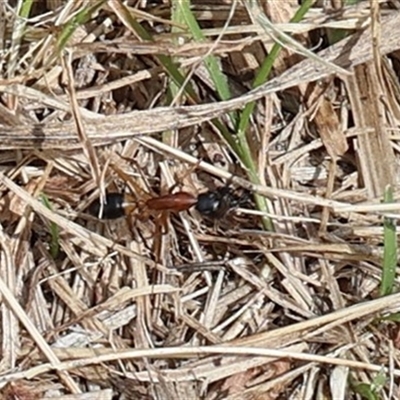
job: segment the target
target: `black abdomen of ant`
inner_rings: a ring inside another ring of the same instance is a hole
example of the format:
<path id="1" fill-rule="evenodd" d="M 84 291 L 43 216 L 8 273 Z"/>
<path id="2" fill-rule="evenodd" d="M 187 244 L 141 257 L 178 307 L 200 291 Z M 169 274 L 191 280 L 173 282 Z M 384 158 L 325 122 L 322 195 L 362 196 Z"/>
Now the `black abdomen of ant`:
<path id="1" fill-rule="evenodd" d="M 126 215 L 125 210 L 125 204 L 124 195 L 116 192 L 107 193 L 106 197 L 101 218 L 106 220 L 111 219 L 117 219 Z M 96 200 L 90 205 L 88 211 L 92 215 L 98 218 L 100 210 L 100 201 Z"/>

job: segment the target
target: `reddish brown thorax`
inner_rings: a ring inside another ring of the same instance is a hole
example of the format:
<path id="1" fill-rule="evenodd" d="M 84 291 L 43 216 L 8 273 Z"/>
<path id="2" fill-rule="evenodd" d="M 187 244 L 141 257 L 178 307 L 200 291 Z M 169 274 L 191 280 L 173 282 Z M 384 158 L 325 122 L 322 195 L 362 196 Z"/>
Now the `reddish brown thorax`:
<path id="1" fill-rule="evenodd" d="M 187 210 L 193 206 L 197 203 L 197 198 L 191 194 L 186 192 L 179 192 L 171 194 L 165 195 L 155 198 L 151 198 L 146 201 L 146 205 L 148 209 L 155 210 L 178 212 L 182 211 Z"/>

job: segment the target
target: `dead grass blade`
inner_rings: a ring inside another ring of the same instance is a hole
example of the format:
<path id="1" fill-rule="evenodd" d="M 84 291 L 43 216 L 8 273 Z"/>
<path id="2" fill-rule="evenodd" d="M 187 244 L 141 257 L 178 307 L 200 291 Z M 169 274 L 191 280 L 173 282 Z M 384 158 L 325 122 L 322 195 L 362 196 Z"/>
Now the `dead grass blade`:
<path id="1" fill-rule="evenodd" d="M 167 108 L 157 108 L 153 110 L 137 111 L 125 114 L 123 118 L 119 116 L 109 116 L 86 123 L 85 129 L 94 146 L 104 145 L 128 139 L 136 135 L 144 135 L 172 129 L 178 129 L 195 125 L 214 119 L 230 111 L 236 110 L 249 102 L 255 101 L 269 94 L 284 90 L 301 83 L 312 82 L 330 75 L 330 68 L 316 67 L 314 61 L 306 60 L 292 68 L 281 76 L 270 81 L 264 85 L 232 100 L 211 104 L 186 107 Z M 43 148 L 70 150 L 80 148 L 80 143 L 75 132 L 75 125 L 70 123 L 57 124 L 31 127 L 27 126 L 14 127 L 10 129 L 5 126 L 0 133 L 0 149 L 21 149 Z M 361 64 L 371 59 L 371 36 L 369 31 L 364 31 L 357 39 L 355 44 L 353 36 L 333 46 L 327 51 L 321 52 L 320 57 L 324 57 L 328 61 L 333 61 L 348 68 Z M 383 55 L 400 48 L 400 33 L 397 37 L 397 27 L 400 20 L 400 16 L 396 15 L 383 19 L 382 28 L 382 35 L 388 38 L 382 44 L 379 52 Z"/>
<path id="2" fill-rule="evenodd" d="M 392 0 L 352 3 L 341 1 L 268 2 L 260 0 L 120 1 L 8 1 L 0 2 L 0 199 L 1 339 L 0 398 L 84 398 L 246 400 L 286 398 L 350 398 L 364 395 L 391 399 L 400 389 L 399 351 L 400 269 L 397 265 L 400 145 L 400 12 Z M 120 218 L 106 220 L 92 215 L 90 206 L 104 192 L 113 194 L 108 205 Z M 221 212 L 212 218 L 195 203 L 206 199 Z M 188 197 L 192 206 L 183 212 L 169 205 Z"/>

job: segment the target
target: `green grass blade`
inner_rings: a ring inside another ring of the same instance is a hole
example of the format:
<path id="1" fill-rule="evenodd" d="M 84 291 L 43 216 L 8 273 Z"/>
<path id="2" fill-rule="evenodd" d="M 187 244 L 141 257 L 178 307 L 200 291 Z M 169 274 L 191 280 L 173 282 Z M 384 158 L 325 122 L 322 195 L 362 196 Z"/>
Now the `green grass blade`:
<path id="1" fill-rule="evenodd" d="M 21 7 L 20 14 L 19 12 L 20 17 L 24 18 L 28 18 L 30 14 L 31 9 L 33 4 L 33 0 L 24 0 Z"/>
<path id="2" fill-rule="evenodd" d="M 190 97 L 194 103 L 200 103 L 200 99 L 199 99 L 190 82 L 185 82 L 185 78 L 177 66 L 169 56 L 162 55 L 155 56 L 167 72 L 171 79 L 173 79 L 177 86 L 181 88 L 184 87 L 185 94 Z M 118 2 L 118 10 L 119 16 L 123 21 L 131 30 L 142 39 L 148 41 L 154 42 L 152 35 L 138 22 L 134 16 L 130 11 L 122 2 Z"/>
<path id="3" fill-rule="evenodd" d="M 351 387 L 352 385 L 354 391 L 360 395 L 362 399 L 371 400 L 377 400 L 381 399 L 380 394 L 388 379 L 387 375 L 384 370 L 380 370 L 378 374 L 375 375 L 371 383 L 367 383 L 363 382 L 362 383 L 356 382 L 351 382 Z"/>
<path id="4" fill-rule="evenodd" d="M 15 11 L 17 15 L 13 21 L 12 32 L 10 46 L 11 51 L 6 68 L 8 76 L 12 76 L 17 68 L 17 66 L 20 61 L 20 46 L 24 36 L 25 30 L 31 10 L 33 4 L 33 0 L 24 0 L 22 3 L 18 2 L 17 6 Z"/>
<path id="5" fill-rule="evenodd" d="M 217 58 L 212 55 L 209 55 L 204 58 L 205 65 L 214 84 L 219 97 L 222 100 L 227 100 L 231 98 L 231 94 L 227 79 L 225 75 L 222 71 L 221 66 Z M 206 39 L 197 21 L 190 8 L 190 0 L 175 0 L 176 8 L 178 8 L 194 40 L 198 42 L 204 42 Z M 237 126 L 237 113 L 229 113 L 230 117 L 234 126 Z"/>
<path id="6" fill-rule="evenodd" d="M 397 262 L 397 245 L 396 224 L 394 220 L 390 218 L 384 217 L 384 255 L 382 277 L 380 289 L 380 295 L 385 296 L 391 294 L 394 286 Z M 391 187 L 387 187 L 385 192 L 384 199 L 384 203 L 389 203 L 393 202 L 393 190 Z"/>
<path id="7" fill-rule="evenodd" d="M 81 25 L 87 22 L 91 17 L 107 0 L 100 0 L 89 7 L 85 7 L 76 14 L 62 29 L 57 41 L 57 49 L 59 53 L 63 50 L 71 37 L 77 28 Z"/>
<path id="8" fill-rule="evenodd" d="M 208 55 L 205 59 L 205 64 L 209 72 L 211 79 L 212 79 L 218 94 L 221 100 L 227 100 L 231 98 L 231 95 L 226 76 L 224 75 L 218 62 L 216 58 L 212 55 Z M 194 40 L 198 42 L 204 42 L 206 39 L 202 31 L 190 9 L 190 0 L 175 0 L 177 6 L 180 10 L 188 28 L 192 35 Z"/>
<path id="9" fill-rule="evenodd" d="M 256 0 L 248 0 L 245 4 L 253 18 L 266 33 L 276 42 L 294 52 L 300 54 L 309 59 L 313 60 L 322 65 L 329 68 L 333 72 L 346 76 L 350 75 L 352 73 L 333 63 L 326 60 L 304 46 L 283 31 L 278 29 L 267 17 L 261 10 Z"/>
<path id="10" fill-rule="evenodd" d="M 400 313 L 393 313 L 395 314 L 390 314 L 382 318 L 380 319 L 384 321 L 389 321 L 393 322 L 400 323 Z"/>
<path id="11" fill-rule="evenodd" d="M 354 385 L 354 391 L 361 396 L 362 399 L 367 400 L 379 400 L 379 396 L 372 390 L 371 385 L 370 385 L 366 383 L 361 383 Z"/>
<path id="12" fill-rule="evenodd" d="M 256 166 L 252 157 L 248 143 L 246 133 L 250 122 L 250 118 L 255 108 L 255 101 L 247 104 L 240 116 L 237 132 L 237 139 L 242 152 L 242 160 L 248 169 L 249 171 L 250 179 L 255 183 L 260 183 L 256 172 Z M 270 53 L 263 63 L 253 83 L 253 88 L 255 88 L 266 82 L 276 59 L 282 47 L 279 43 L 275 43 Z M 306 0 L 299 8 L 290 22 L 297 22 L 301 21 L 314 2 L 313 0 Z M 257 207 L 260 211 L 267 212 L 268 210 L 266 199 L 258 195 L 255 195 L 255 200 Z M 263 218 L 263 226 L 268 230 L 273 230 L 273 226 L 272 221 L 268 218 Z"/>
<path id="13" fill-rule="evenodd" d="M 175 0 L 173 4 L 173 13 L 172 11 L 173 20 L 177 25 L 188 26 L 190 33 L 195 40 L 203 40 L 204 36 L 193 15 L 190 10 L 189 3 L 184 4 L 179 0 Z M 230 93 L 226 78 L 223 74 L 220 79 L 221 72 L 218 65 L 218 71 L 216 74 L 213 66 L 209 71 L 211 76 L 217 89 L 217 91 L 221 99 L 230 99 Z M 216 119 L 212 121 L 232 150 L 238 157 L 240 159 L 241 152 L 234 135 L 232 135 L 227 127 L 220 121 Z M 178 35 L 177 29 L 173 27 L 174 34 Z M 180 83 L 180 80 L 175 79 L 175 83 Z M 197 95 L 193 98 L 198 102 Z M 231 121 L 235 121 L 233 116 Z"/>
<path id="14" fill-rule="evenodd" d="M 261 85 L 266 82 L 274 64 L 282 48 L 281 44 L 275 43 L 272 48 L 269 54 L 264 61 L 253 83 L 253 89 Z M 238 130 L 239 135 L 243 135 L 246 131 L 248 127 L 250 119 L 255 107 L 255 101 L 247 104 L 240 117 L 240 120 Z M 296 12 L 292 18 L 290 22 L 294 23 L 299 22 L 303 19 L 305 15 L 309 10 L 314 2 L 313 0 L 305 0 Z"/>

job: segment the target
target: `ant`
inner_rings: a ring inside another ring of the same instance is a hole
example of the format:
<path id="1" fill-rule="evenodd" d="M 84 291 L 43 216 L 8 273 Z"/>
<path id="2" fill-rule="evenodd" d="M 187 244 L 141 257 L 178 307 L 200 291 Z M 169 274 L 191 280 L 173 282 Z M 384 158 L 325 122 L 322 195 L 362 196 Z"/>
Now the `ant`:
<path id="1" fill-rule="evenodd" d="M 160 213 L 165 215 L 169 212 L 178 212 L 188 210 L 193 207 L 201 214 L 212 219 L 222 218 L 228 211 L 237 206 L 244 203 L 244 198 L 248 198 L 247 194 L 238 195 L 230 186 L 230 179 L 225 185 L 214 190 L 210 190 L 197 196 L 184 191 L 157 196 L 153 196 L 139 188 L 117 165 L 111 163 L 111 166 L 118 175 L 125 181 L 132 184 L 134 189 L 132 193 L 136 190 L 143 193 L 140 197 L 136 195 L 123 194 L 118 192 L 111 192 L 106 195 L 105 203 L 102 208 L 102 214 L 100 217 L 105 220 L 116 219 L 134 214 L 141 220 L 146 220 L 152 214 Z M 89 206 L 88 212 L 92 215 L 98 217 L 101 207 L 100 201 L 98 199 Z M 134 161 L 121 156 L 123 158 L 131 162 Z"/>
<path id="2" fill-rule="evenodd" d="M 106 195 L 106 202 L 103 207 L 102 219 L 109 220 L 118 218 L 129 215 L 137 208 L 141 211 L 145 209 L 149 211 L 174 212 L 178 212 L 188 210 L 193 207 L 202 215 L 213 219 L 222 217 L 231 209 L 239 205 L 242 201 L 242 196 L 237 196 L 231 188 L 227 185 L 216 189 L 208 191 L 197 196 L 197 197 L 187 192 L 182 191 L 175 193 L 154 197 L 152 197 L 141 203 L 135 200 L 129 195 L 116 192 L 111 192 Z M 94 216 L 99 216 L 100 206 L 99 199 L 88 208 L 89 213 Z"/>

